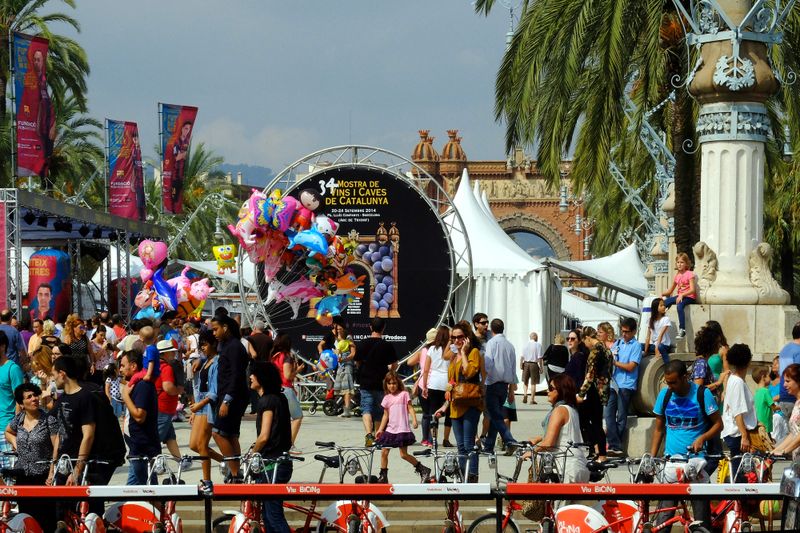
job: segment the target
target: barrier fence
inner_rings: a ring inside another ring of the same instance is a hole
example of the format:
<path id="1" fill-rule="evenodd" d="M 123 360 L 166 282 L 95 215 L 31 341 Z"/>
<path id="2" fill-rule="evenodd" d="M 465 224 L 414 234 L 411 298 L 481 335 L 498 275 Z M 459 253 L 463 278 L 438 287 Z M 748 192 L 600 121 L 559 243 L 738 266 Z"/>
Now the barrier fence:
<path id="1" fill-rule="evenodd" d="M 706 499 L 711 500 L 752 498 L 767 499 L 789 498 L 782 495 L 779 482 L 746 484 L 639 484 L 621 483 L 607 484 L 585 483 L 563 484 L 539 483 L 509 483 L 501 488 L 493 489 L 489 483 L 421 484 L 342 484 L 320 483 L 260 484 L 216 484 L 210 492 L 201 491 L 197 485 L 164 485 L 142 486 L 113 485 L 107 486 L 0 486 L 0 501 L 33 498 L 53 498 L 79 501 L 97 498 L 108 500 L 162 500 L 204 502 L 205 531 L 211 533 L 213 517 L 212 503 L 216 500 L 275 499 L 294 501 L 325 500 L 477 500 L 494 501 L 498 517 L 498 532 L 503 513 L 503 502 L 508 499 L 563 499 L 602 500 L 623 497 L 639 500 L 673 499 L 682 500 Z"/>

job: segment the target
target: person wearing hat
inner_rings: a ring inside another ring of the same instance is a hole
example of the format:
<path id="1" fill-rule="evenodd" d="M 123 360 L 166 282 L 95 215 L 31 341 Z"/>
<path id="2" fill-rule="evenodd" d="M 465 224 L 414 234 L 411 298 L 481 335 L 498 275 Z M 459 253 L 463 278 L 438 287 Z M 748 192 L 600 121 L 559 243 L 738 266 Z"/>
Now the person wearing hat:
<path id="1" fill-rule="evenodd" d="M 157 343 L 156 347 L 159 353 L 160 363 L 160 373 L 155 383 L 158 400 L 158 433 L 160 442 L 165 444 L 169 452 L 176 458 L 182 457 L 176 438 L 176 434 L 173 423 L 173 419 L 176 414 L 182 387 L 178 387 L 172 364 L 177 354 L 178 350 L 176 343 L 171 340 L 162 340 Z M 185 469 L 189 465 L 183 465 Z"/>

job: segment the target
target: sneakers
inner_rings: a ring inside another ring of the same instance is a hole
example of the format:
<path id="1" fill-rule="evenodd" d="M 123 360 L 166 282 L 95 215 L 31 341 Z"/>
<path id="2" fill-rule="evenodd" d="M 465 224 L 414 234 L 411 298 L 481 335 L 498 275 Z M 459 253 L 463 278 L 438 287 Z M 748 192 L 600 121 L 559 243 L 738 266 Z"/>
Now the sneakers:
<path id="1" fill-rule="evenodd" d="M 373 434 L 371 433 L 370 433 L 365 436 L 365 447 L 369 447 L 373 446 L 375 442 L 375 438 Z"/>
<path id="2" fill-rule="evenodd" d="M 339 415 L 337 415 L 341 418 L 351 418 L 352 416 L 352 412 L 349 410 L 345 410 Z"/>
<path id="3" fill-rule="evenodd" d="M 676 339 L 681 339 L 685 337 L 686 335 L 685 329 L 679 329 L 677 335 L 676 334 Z"/>
<path id="4" fill-rule="evenodd" d="M 185 458 L 181 460 L 181 467 L 182 471 L 185 471 L 190 469 L 192 465 L 192 460 L 188 458 Z"/>
<path id="5" fill-rule="evenodd" d="M 432 442 L 428 440 L 422 440 L 420 443 L 420 445 L 425 447 L 432 448 L 433 446 Z"/>
<path id="6" fill-rule="evenodd" d="M 289 450 L 289 454 L 294 455 L 302 455 L 302 451 L 299 449 L 294 445 L 293 444 Z"/>
<path id="7" fill-rule="evenodd" d="M 387 484 L 388 482 L 388 469 L 380 469 L 379 475 L 377 481 L 377 483 L 382 484 Z"/>
<path id="8" fill-rule="evenodd" d="M 622 450 L 609 448 L 607 451 L 607 455 L 610 457 L 624 457 L 625 453 Z"/>

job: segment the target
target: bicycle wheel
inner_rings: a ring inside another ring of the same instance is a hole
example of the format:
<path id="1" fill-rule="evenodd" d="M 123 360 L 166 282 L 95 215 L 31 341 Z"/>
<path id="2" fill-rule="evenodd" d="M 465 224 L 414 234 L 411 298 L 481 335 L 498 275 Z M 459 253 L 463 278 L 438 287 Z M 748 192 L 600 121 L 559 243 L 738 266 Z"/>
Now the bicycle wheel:
<path id="1" fill-rule="evenodd" d="M 497 531 L 497 513 L 489 513 L 478 518 L 472 522 L 467 530 L 467 533 L 475 533 L 492 532 Z M 519 533 L 519 529 L 513 518 L 509 518 L 506 525 L 502 530 L 505 533 Z"/>
<path id="2" fill-rule="evenodd" d="M 223 515 L 216 518 L 212 521 L 212 529 L 213 533 L 228 533 L 230 528 L 231 522 L 234 516 L 230 515 Z"/>
<path id="3" fill-rule="evenodd" d="M 323 411 L 326 416 L 337 416 L 339 413 L 338 407 L 335 398 L 330 400 L 326 400 L 323 404 Z"/>

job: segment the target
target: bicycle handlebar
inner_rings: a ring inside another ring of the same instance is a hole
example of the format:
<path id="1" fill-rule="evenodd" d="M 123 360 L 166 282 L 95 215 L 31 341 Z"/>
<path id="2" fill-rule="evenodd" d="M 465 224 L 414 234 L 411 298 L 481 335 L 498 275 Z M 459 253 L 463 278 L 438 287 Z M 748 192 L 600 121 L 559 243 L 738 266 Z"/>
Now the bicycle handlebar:
<path id="1" fill-rule="evenodd" d="M 316 441 L 315 444 L 317 447 L 326 448 L 334 448 L 337 446 L 334 442 Z"/>

